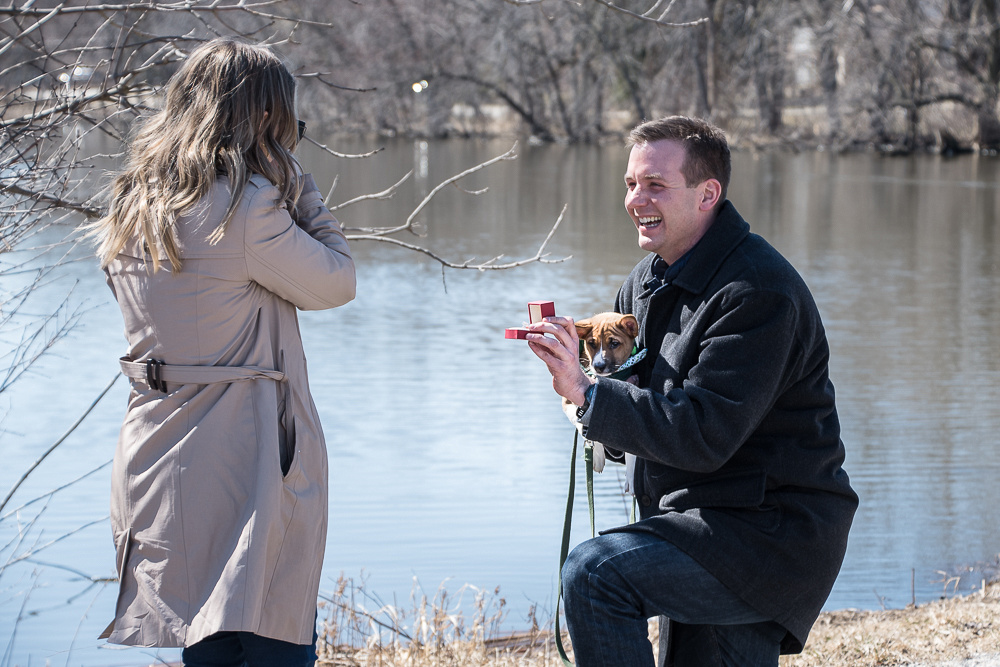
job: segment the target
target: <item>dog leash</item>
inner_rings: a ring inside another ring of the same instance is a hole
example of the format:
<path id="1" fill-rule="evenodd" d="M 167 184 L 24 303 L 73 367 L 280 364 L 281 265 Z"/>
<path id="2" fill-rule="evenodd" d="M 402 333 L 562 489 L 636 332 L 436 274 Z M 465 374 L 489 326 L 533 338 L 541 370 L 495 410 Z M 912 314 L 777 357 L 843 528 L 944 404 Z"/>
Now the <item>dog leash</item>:
<path id="1" fill-rule="evenodd" d="M 555 612 L 554 630 L 557 652 L 565 667 L 574 667 L 574 663 L 569 659 L 562 641 L 559 617 L 562 596 L 561 587 L 561 571 L 568 556 L 576 480 L 576 462 L 579 434 L 574 428 L 574 437 L 572 449 L 569 486 L 560 551 L 559 565 L 557 583 L 557 604 Z M 593 446 L 589 441 L 585 441 L 584 450 L 588 503 L 591 537 L 595 537 L 595 522 L 593 488 Z"/>
<path id="2" fill-rule="evenodd" d="M 557 604 L 555 612 L 554 629 L 556 648 L 564 667 L 574 667 L 574 663 L 569 659 L 562 641 L 559 617 L 561 602 L 561 571 L 568 556 L 576 481 L 576 462 L 579 433 L 575 428 L 571 456 L 570 475 L 560 552 L 557 586 Z M 596 537 L 595 524 L 595 511 L 593 485 L 594 462 L 593 457 L 593 443 L 585 439 L 584 456 L 590 530 L 591 538 Z M 610 378 L 623 380 L 631 375 L 633 367 L 645 357 L 646 349 L 639 350 L 633 347 L 631 356 Z M 635 499 L 633 499 L 630 523 L 635 522 Z"/>

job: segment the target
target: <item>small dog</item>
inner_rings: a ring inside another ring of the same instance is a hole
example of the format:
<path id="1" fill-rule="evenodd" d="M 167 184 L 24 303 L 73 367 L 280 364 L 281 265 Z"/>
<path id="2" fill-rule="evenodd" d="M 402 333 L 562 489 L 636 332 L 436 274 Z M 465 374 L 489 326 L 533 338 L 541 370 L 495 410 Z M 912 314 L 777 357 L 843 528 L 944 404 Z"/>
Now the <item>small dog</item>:
<path id="1" fill-rule="evenodd" d="M 603 312 L 575 323 L 577 333 L 581 341 L 580 362 L 584 369 L 597 376 L 604 377 L 612 376 L 626 363 L 633 354 L 639 330 L 636 318 L 632 314 L 623 315 L 611 312 Z M 577 406 L 564 398 L 562 402 L 563 410 L 567 417 L 582 434 L 582 426 L 577 420 Z M 594 442 L 593 452 L 594 456 L 593 464 L 595 472 L 602 472 L 605 461 L 604 448 L 600 443 Z"/>
<path id="2" fill-rule="evenodd" d="M 631 314 L 626 315 L 610 312 L 605 312 L 577 322 L 576 327 L 579 338 L 583 343 L 581 357 L 581 365 L 588 367 L 595 375 L 605 377 L 612 375 L 629 359 L 635 348 L 635 341 L 639 334 L 637 319 Z"/>

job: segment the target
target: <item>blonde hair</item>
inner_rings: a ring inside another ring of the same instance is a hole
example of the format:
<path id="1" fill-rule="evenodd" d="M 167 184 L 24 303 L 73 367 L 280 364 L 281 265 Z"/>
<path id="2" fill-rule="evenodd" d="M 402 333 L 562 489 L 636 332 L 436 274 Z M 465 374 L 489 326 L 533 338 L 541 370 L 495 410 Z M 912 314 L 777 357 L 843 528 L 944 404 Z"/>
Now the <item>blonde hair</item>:
<path id="1" fill-rule="evenodd" d="M 295 106 L 295 80 L 283 62 L 269 48 L 230 38 L 218 38 L 195 49 L 167 84 L 165 106 L 142 123 L 128 150 L 126 165 L 111 184 L 108 214 L 92 225 L 91 233 L 97 240 L 101 267 L 105 269 L 130 241 L 138 239 L 151 254 L 154 273 L 160 268 L 160 251 L 164 253 L 175 271 L 182 267 L 174 226 L 178 217 L 187 213 L 210 192 L 218 177 L 228 178 L 231 199 L 224 218 L 208 239 L 213 245 L 220 240 L 235 213 L 251 175 L 260 174 L 277 187 L 282 201 L 292 210 L 300 192 L 293 152 L 299 138 Z"/>

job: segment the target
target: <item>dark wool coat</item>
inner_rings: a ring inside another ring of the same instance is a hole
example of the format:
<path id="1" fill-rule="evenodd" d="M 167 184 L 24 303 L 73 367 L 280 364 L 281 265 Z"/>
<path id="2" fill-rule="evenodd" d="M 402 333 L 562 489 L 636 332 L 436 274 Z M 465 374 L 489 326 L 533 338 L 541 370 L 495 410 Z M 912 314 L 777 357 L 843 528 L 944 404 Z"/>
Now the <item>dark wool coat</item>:
<path id="1" fill-rule="evenodd" d="M 641 520 L 614 530 L 650 532 L 676 544 L 749 604 L 787 629 L 782 652 L 800 652 L 839 572 L 858 499 L 842 466 L 845 454 L 828 369 L 829 350 L 819 312 L 803 279 L 773 247 L 756 235 L 728 201 L 673 282 L 654 292 L 644 286 L 651 278 L 652 255 L 639 262 L 621 288 L 616 305 L 618 312 L 635 314 L 641 326 L 640 343 L 652 351 L 637 387 L 622 381 L 598 379 L 586 437 L 637 456 L 635 490 Z"/>

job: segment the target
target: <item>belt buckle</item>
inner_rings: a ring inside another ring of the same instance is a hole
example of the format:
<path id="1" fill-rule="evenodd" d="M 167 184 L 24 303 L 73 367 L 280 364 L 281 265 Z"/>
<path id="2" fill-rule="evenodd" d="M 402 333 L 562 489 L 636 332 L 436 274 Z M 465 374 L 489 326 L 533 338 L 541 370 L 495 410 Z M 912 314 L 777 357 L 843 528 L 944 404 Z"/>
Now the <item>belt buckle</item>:
<path id="1" fill-rule="evenodd" d="M 158 359 L 150 358 L 145 361 L 146 371 L 146 381 L 150 388 L 163 393 L 167 392 L 166 382 L 162 379 L 161 368 L 166 364 Z"/>

